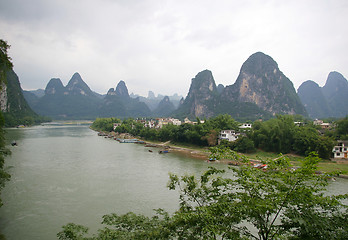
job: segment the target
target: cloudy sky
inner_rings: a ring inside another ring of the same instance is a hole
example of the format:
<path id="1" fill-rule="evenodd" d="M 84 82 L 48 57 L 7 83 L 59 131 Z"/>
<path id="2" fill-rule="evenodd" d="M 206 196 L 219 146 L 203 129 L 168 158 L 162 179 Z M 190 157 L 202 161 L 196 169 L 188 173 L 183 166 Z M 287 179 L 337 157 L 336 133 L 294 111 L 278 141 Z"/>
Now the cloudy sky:
<path id="1" fill-rule="evenodd" d="M 348 0 L 342 0 L 254 0 L 73 0 L 0 0 L 0 38 L 6 40 L 11 46 L 9 53 L 13 60 L 15 71 L 20 79 L 23 89 L 29 90 L 44 88 L 51 78 L 60 78 L 65 86 L 75 72 L 79 72 L 83 79 L 94 91 L 104 94 L 110 87 L 115 87 L 120 80 L 124 80 L 130 92 L 146 96 L 149 90 L 159 93 L 169 95 L 176 93 L 186 96 L 192 79 L 199 72 L 206 69 L 211 70 L 217 84 L 231 85 L 235 82 L 244 61 L 253 53 L 259 51 L 271 56 L 278 64 L 281 71 L 293 82 L 296 90 L 302 82 L 310 79 L 323 86 L 330 71 L 338 71 L 348 78 Z"/>

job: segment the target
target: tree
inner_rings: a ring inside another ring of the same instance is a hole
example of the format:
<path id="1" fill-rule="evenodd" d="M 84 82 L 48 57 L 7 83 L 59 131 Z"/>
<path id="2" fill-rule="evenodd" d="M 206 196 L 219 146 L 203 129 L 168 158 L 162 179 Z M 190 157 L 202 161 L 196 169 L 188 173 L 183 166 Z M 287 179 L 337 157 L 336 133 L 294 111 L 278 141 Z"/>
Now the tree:
<path id="1" fill-rule="evenodd" d="M 336 138 L 339 140 L 348 140 L 348 116 L 344 117 L 346 118 L 341 119 L 336 122 L 336 131 L 335 129 L 336 134 Z"/>
<path id="2" fill-rule="evenodd" d="M 113 124 L 116 123 L 120 123 L 121 121 L 120 119 L 114 118 L 98 118 L 92 123 L 91 128 L 98 131 L 105 131 L 109 132 L 113 130 Z"/>
<path id="3" fill-rule="evenodd" d="M 238 239 L 242 238 L 263 239 L 270 239 L 289 238 L 298 239 L 305 235 L 309 239 L 344 239 L 347 233 L 348 228 L 344 223 L 347 219 L 347 206 L 341 203 L 340 199 L 346 199 L 348 195 L 336 196 L 324 196 L 323 191 L 328 181 L 321 176 L 314 174 L 319 159 L 316 154 L 312 153 L 302 162 L 302 166 L 294 171 L 288 158 L 283 156 L 276 159 L 267 161 L 267 171 L 261 170 L 248 165 L 248 160 L 229 150 L 216 149 L 215 157 L 219 156 L 235 160 L 239 160 L 245 164 L 237 168 L 231 168 L 234 177 L 211 177 L 215 174 L 220 174 L 224 172 L 216 169 L 211 169 L 198 179 L 193 176 L 187 176 L 179 177 L 171 174 L 169 187 L 173 189 L 180 188 L 181 209 L 174 215 L 177 230 L 184 239 L 194 236 L 198 239 Z M 254 232 L 251 227 L 246 227 L 245 222 L 256 230 Z"/>
<path id="4" fill-rule="evenodd" d="M 7 44 L 7 42 L 1 39 L 0 40 L 0 88 L 4 82 L 5 84 L 6 78 L 6 72 L 13 67 L 13 65 L 11 61 L 11 58 L 9 57 L 7 52 L 10 47 L 11 46 Z"/>
<path id="5" fill-rule="evenodd" d="M 216 117 L 209 120 L 209 124 L 211 124 L 214 128 L 220 130 L 218 131 L 225 130 L 237 130 L 239 125 L 239 123 L 233 119 L 230 115 L 226 114 L 222 115 L 220 115 Z"/>
<path id="6" fill-rule="evenodd" d="M 218 132 L 217 131 L 213 129 L 212 131 L 211 129 L 207 135 L 202 137 L 202 140 L 206 140 L 209 146 L 215 146 L 217 143 L 218 136 Z"/>
<path id="7" fill-rule="evenodd" d="M 292 116 L 284 115 L 278 115 L 277 118 L 269 120 L 263 123 L 256 123 L 254 127 L 254 132 L 252 136 L 256 146 L 261 148 L 267 151 L 272 151 L 280 153 L 288 153 L 291 149 L 295 128 L 294 122 Z"/>
<path id="8" fill-rule="evenodd" d="M 5 156 L 10 153 L 8 149 L 6 149 L 5 145 L 4 132 L 3 128 L 5 124 L 2 112 L 0 112 L 0 192 L 3 187 L 4 187 L 5 183 L 5 182 L 9 180 L 10 176 L 4 169 L 4 156 Z M 0 91 L 2 90 L 2 86 L 6 83 L 6 72 L 13 67 L 11 60 L 12 59 L 8 56 L 7 51 L 10 47 L 7 43 L 7 42 L 1 39 L 0 40 Z M 2 204 L 2 202 L 0 198 L 0 207 Z"/>
<path id="9" fill-rule="evenodd" d="M 212 157 L 219 158 L 226 158 L 240 162 L 241 166 L 228 168 L 228 171 L 210 168 L 199 178 L 191 175 L 179 176 L 171 173 L 168 188 L 172 190 L 180 190 L 180 208 L 171 216 L 160 208 L 152 218 L 132 213 L 128 213 L 124 215 L 111 214 L 103 217 L 103 222 L 107 226 L 98 231 L 98 235 L 88 238 L 78 234 L 86 230 L 78 225 L 67 224 L 57 236 L 61 239 L 263 239 L 345 239 L 348 234 L 348 207 L 342 202 L 347 200 L 347 195 L 326 196 L 323 192 L 328 183 L 325 177 L 314 174 L 319 158 L 315 153 L 311 153 L 302 163 L 301 167 L 294 169 L 287 157 L 281 156 L 273 160 L 266 161 L 267 169 L 258 169 L 249 164 L 249 160 L 228 149 L 212 147 Z"/>
<path id="10" fill-rule="evenodd" d="M 233 150 L 238 152 L 245 153 L 255 152 L 255 150 L 256 150 L 253 142 L 250 138 L 243 136 L 241 137 L 240 137 L 235 141 L 234 148 Z"/>

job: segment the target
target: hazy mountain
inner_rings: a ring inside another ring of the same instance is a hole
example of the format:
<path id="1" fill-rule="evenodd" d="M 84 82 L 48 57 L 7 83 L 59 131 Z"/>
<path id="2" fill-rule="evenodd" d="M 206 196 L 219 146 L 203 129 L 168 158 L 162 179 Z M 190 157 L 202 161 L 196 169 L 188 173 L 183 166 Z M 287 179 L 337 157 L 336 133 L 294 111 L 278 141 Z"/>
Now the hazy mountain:
<path id="1" fill-rule="evenodd" d="M 76 95 L 80 96 L 80 95 L 84 96 L 88 96 L 92 97 L 96 96 L 94 94 L 89 87 L 82 79 L 79 73 L 75 73 L 70 80 L 65 88 L 64 94 L 67 95 Z"/>
<path id="2" fill-rule="evenodd" d="M 191 81 L 191 85 L 186 98 L 176 95 L 171 96 L 155 95 L 151 90 L 146 98 L 129 93 L 125 82 L 121 80 L 115 88 L 110 88 L 106 95 L 97 94 L 91 90 L 78 73 L 74 74 L 65 88 L 60 79 L 56 78 L 50 80 L 46 87 L 44 96 L 39 98 L 34 94 L 24 91 L 26 97 L 35 111 L 40 114 L 53 117 L 66 119 L 73 118 L 118 117 L 142 117 L 158 115 L 167 116 L 171 115 L 180 118 L 191 117 L 207 118 L 221 114 L 229 114 L 236 119 L 242 121 L 246 120 L 267 119 L 277 114 L 300 114 L 306 116 L 308 112 L 311 117 L 319 118 L 332 116 L 343 117 L 348 113 L 346 102 L 348 102 L 348 82 L 342 75 L 336 72 L 331 72 L 325 85 L 322 89 L 312 81 L 307 81 L 301 85 L 297 95 L 292 83 L 280 70 L 277 63 L 269 56 L 257 51 L 249 57 L 243 64 L 237 79 L 234 84 L 225 87 L 220 84 L 217 88 L 212 72 L 207 70 L 198 73 Z"/>
<path id="3" fill-rule="evenodd" d="M 309 80 L 303 83 L 302 83 L 298 89 L 298 97 L 299 95 L 301 101 L 305 107 L 310 117 L 314 119 L 317 118 L 325 118 L 332 115 L 331 110 L 329 107 L 327 100 L 322 91 L 322 90 L 318 84 L 313 81 Z"/>
<path id="4" fill-rule="evenodd" d="M 45 89 L 45 95 L 53 95 L 55 94 L 60 95 L 64 94 L 65 88 L 63 85 L 63 84 L 59 78 L 52 78 L 47 85 Z"/>
<path id="5" fill-rule="evenodd" d="M 39 114 L 45 116 L 49 116 L 55 119 L 87 119 L 96 117 L 98 113 L 98 108 L 101 101 L 91 90 L 78 73 L 75 73 L 65 88 L 59 78 L 54 78 L 50 80 L 45 89 L 45 95 L 39 99 L 36 103 L 31 102 L 33 110 Z"/>
<path id="6" fill-rule="evenodd" d="M 322 89 L 323 93 L 327 100 L 332 113 L 332 117 L 345 117 L 348 113 L 348 83 L 347 79 L 344 78 L 343 75 L 337 72 L 330 72 L 327 79 L 326 83 L 323 87 Z"/>
<path id="7" fill-rule="evenodd" d="M 151 115 L 151 111 L 145 103 L 139 101 L 139 97 L 134 99 L 129 96 L 127 87 L 124 81 L 120 81 L 117 86 L 115 91 L 112 87 L 108 92 L 99 108 L 99 115 L 105 117 L 117 117 L 121 118 L 132 117 L 147 117 Z"/>
<path id="8" fill-rule="evenodd" d="M 298 94 L 302 102 L 306 108 L 311 118 L 326 118 L 333 117 L 338 118 L 345 117 L 348 113 L 348 108 L 347 104 L 348 100 L 348 82 L 343 76 L 343 75 L 337 72 L 330 72 L 327 79 L 326 84 L 322 88 L 316 83 L 312 81 L 307 81 L 302 83 L 298 89 Z"/>
<path id="9" fill-rule="evenodd" d="M 45 95 L 45 90 L 43 89 L 36 89 L 38 90 L 27 91 L 25 92 L 29 92 L 33 94 L 39 98 Z"/>
<path id="10" fill-rule="evenodd" d="M 146 104 L 150 109 L 151 111 L 155 111 L 159 104 L 163 99 L 166 96 L 159 94 L 156 97 L 153 91 L 149 91 L 148 93 L 148 97 L 139 96 L 132 93 L 130 95 L 131 98 L 139 98 L 139 101 L 146 103 Z M 174 105 L 175 109 L 178 108 L 180 101 L 180 99 L 183 97 L 176 93 L 174 95 L 168 96 L 171 103 Z"/>
<path id="11" fill-rule="evenodd" d="M 225 87 L 221 84 L 218 84 L 217 89 L 217 90 L 220 95 L 223 91 Z"/>
<path id="12" fill-rule="evenodd" d="M 162 100 L 158 105 L 156 109 L 154 110 L 152 115 L 156 117 L 165 117 L 170 116 L 171 113 L 176 109 L 174 105 L 170 100 L 168 96 L 165 96 Z"/>

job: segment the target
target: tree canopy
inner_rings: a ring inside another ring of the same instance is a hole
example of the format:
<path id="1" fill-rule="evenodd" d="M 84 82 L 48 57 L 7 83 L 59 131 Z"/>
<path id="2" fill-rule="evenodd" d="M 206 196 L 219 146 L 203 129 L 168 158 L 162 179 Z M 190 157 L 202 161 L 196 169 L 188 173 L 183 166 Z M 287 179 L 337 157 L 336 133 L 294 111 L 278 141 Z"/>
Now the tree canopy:
<path id="1" fill-rule="evenodd" d="M 281 155 L 278 159 L 264 161 L 263 164 L 267 164 L 267 169 L 259 169 L 249 164 L 249 160 L 228 149 L 212 148 L 214 157 L 226 158 L 240 162 L 241 166 L 228 168 L 228 170 L 221 170 L 214 168 L 209 168 L 202 176 L 198 177 L 192 175 L 178 176 L 174 174 L 170 174 L 168 189 L 180 191 L 180 208 L 171 215 L 161 209 L 156 210 L 155 216 L 149 217 L 130 212 L 123 215 L 114 214 L 104 215 L 102 223 L 107 225 L 91 237 L 87 237 L 88 228 L 72 223 L 65 225 L 57 235 L 59 239 L 261 239 L 346 239 L 348 232 L 347 220 L 348 215 L 347 206 L 343 202 L 347 200 L 347 194 L 333 196 L 325 194 L 325 188 L 328 184 L 328 179 L 315 173 L 319 158 L 315 153 L 311 153 L 302 163 L 300 167 L 294 168 L 287 157 Z"/>

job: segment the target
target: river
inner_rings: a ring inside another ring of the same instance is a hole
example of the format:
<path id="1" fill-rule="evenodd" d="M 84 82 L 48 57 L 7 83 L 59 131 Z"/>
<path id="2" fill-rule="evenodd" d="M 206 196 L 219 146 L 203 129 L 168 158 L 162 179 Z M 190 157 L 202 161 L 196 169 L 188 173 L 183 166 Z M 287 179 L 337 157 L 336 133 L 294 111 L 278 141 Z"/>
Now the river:
<path id="1" fill-rule="evenodd" d="M 70 222 L 84 225 L 89 227 L 92 233 L 101 226 L 102 216 L 109 213 L 123 214 L 130 211 L 151 216 L 154 209 L 162 208 L 170 212 L 178 209 L 178 192 L 167 190 L 168 176 L 170 172 L 182 175 L 187 173 L 199 175 L 212 165 L 204 161 L 170 153 L 166 154 L 158 154 L 156 150 L 150 152 L 143 145 L 122 143 L 107 138 L 101 137 L 84 125 L 51 124 L 20 129 L 7 129 L 6 139 L 12 154 L 6 158 L 6 168 L 12 177 L 2 192 L 3 206 L 0 210 L 0 231 L 8 240 L 27 239 L 55 239 L 62 226 Z M 333 193 L 341 193 L 346 190 L 347 180 L 340 179 L 329 186 Z M 18 146 L 10 147 L 11 140 L 16 140 Z M 213 164 L 219 168 L 226 168 L 221 164 Z"/>
<path id="2" fill-rule="evenodd" d="M 56 239 L 56 235 L 61 229 L 62 225 L 72 222 L 90 227 L 92 233 L 98 228 L 104 214 L 115 212 L 121 214 L 131 211 L 141 214 L 152 215 L 153 209 L 162 208 L 172 212 L 178 208 L 178 192 L 168 190 L 166 186 L 169 179 L 169 172 L 180 174 L 190 173 L 201 174 L 210 164 L 203 161 L 173 154 L 159 154 L 155 150 L 151 153 L 143 145 L 122 143 L 101 137 L 84 125 L 47 125 L 20 129 L 7 129 L 7 137 L 8 145 L 14 139 L 19 145 L 15 147 L 9 146 L 13 154 L 6 158 L 6 166 L 12 177 L 3 190 L 2 197 L 4 205 L 0 210 L 0 230 L 8 240 L 15 239 Z"/>

